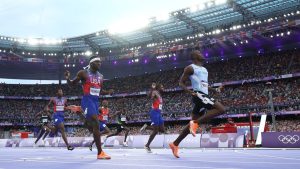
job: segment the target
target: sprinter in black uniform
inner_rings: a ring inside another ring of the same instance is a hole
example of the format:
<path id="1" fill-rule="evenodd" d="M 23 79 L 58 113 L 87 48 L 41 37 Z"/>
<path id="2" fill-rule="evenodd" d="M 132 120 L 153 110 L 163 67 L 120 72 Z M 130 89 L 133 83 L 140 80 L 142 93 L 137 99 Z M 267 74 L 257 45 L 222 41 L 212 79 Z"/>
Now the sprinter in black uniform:
<path id="1" fill-rule="evenodd" d="M 121 113 L 125 111 L 124 110 L 120 111 L 119 110 L 116 114 L 112 115 L 113 118 L 114 116 L 116 120 L 115 120 L 117 124 L 116 128 L 117 128 L 116 132 L 113 133 L 107 136 L 106 139 L 110 137 L 118 135 L 124 130 L 125 130 L 125 137 L 123 142 L 123 146 L 126 147 L 128 146 L 127 141 L 127 137 L 129 133 L 129 128 L 126 127 L 126 125 L 127 117 L 123 114 Z"/>
<path id="2" fill-rule="evenodd" d="M 44 141 L 45 137 L 46 138 L 51 131 L 51 115 L 50 111 L 47 106 L 43 110 L 36 114 L 35 119 L 37 120 L 39 127 L 40 125 L 40 130 L 37 138 L 35 142 L 36 145 L 38 141 L 39 141 L 42 136 Z"/>

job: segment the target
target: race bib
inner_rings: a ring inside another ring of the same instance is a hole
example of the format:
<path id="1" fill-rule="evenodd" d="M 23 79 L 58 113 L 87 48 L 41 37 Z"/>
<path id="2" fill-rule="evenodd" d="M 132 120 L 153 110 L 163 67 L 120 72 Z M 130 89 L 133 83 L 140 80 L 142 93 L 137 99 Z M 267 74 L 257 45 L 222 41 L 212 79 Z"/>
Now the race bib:
<path id="1" fill-rule="evenodd" d="M 106 114 L 104 117 L 103 115 L 103 120 L 107 121 L 108 120 L 108 116 Z"/>
<path id="2" fill-rule="evenodd" d="M 42 119 L 43 124 L 44 123 L 47 123 L 48 121 L 48 119 Z"/>
<path id="3" fill-rule="evenodd" d="M 56 111 L 64 111 L 64 106 L 56 106 Z"/>
<path id="4" fill-rule="evenodd" d="M 126 117 L 122 117 L 121 120 L 122 122 L 126 122 Z"/>
<path id="5" fill-rule="evenodd" d="M 159 104 L 159 110 L 162 110 L 162 104 Z"/>
<path id="6" fill-rule="evenodd" d="M 200 100 L 201 98 L 201 101 L 205 104 L 209 104 L 214 105 L 214 102 L 208 98 L 204 96 L 206 95 L 199 93 L 197 93 L 197 96 Z"/>
<path id="7" fill-rule="evenodd" d="M 101 89 L 99 88 L 90 88 L 90 95 L 97 96 L 99 96 Z"/>

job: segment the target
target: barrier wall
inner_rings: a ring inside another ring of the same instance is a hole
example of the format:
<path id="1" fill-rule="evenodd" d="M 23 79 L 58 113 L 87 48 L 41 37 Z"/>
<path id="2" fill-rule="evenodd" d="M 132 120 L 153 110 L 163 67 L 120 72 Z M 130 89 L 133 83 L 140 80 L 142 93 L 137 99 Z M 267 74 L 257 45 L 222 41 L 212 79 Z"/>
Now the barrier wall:
<path id="1" fill-rule="evenodd" d="M 226 147 L 230 148 L 237 147 L 243 147 L 244 139 L 244 135 L 235 133 L 224 133 L 220 134 L 197 134 L 196 137 L 189 135 L 181 142 L 180 147 L 193 148 L 201 148 L 199 147 L 208 148 L 213 148 Z M 0 147 L 60 147 L 64 147 L 65 145 L 62 138 L 57 137 L 53 138 L 47 138 L 43 141 L 39 141 L 36 145 L 34 144 L 35 138 L 19 139 L 21 138 L 11 139 L 0 139 Z M 151 147 L 156 148 L 166 148 L 170 142 L 174 141 L 178 136 L 178 134 L 172 134 L 168 135 L 157 135 L 151 144 Z M 128 136 L 127 141 L 128 147 L 133 148 L 142 148 L 146 143 L 150 135 L 135 135 L 133 136 Z M 69 144 L 70 144 L 76 147 L 88 147 L 91 143 L 93 139 L 92 137 L 68 137 Z M 123 147 L 124 136 L 115 136 L 107 139 L 103 147 Z M 102 143 L 105 138 L 106 137 L 102 137 Z"/>
<path id="2" fill-rule="evenodd" d="M 244 136 L 243 134 L 229 133 L 222 133 L 218 134 L 204 134 L 201 139 L 201 148 L 234 148 L 243 147 L 244 141 Z"/>
<path id="3" fill-rule="evenodd" d="M 262 135 L 262 147 L 275 148 L 300 148 L 300 132 L 263 132 Z"/>

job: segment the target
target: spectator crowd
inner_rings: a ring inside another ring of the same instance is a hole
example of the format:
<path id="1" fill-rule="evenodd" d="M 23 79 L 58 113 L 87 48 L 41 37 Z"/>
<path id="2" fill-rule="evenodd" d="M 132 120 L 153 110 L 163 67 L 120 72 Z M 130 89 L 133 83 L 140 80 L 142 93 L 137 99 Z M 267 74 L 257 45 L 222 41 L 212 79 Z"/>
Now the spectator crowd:
<path id="1" fill-rule="evenodd" d="M 211 96 L 225 105 L 227 109 L 227 114 L 231 114 L 246 113 L 251 111 L 267 113 L 270 111 L 269 104 L 269 94 L 268 90 L 272 89 L 274 107 L 276 112 L 283 111 L 291 111 L 300 110 L 300 78 L 290 78 L 284 79 L 273 80 L 269 82 L 247 82 L 237 85 L 231 85 L 225 86 L 225 90 L 220 93 L 210 92 Z M 265 54 L 262 54 L 250 57 L 232 59 L 218 62 L 208 63 L 204 66 L 209 70 L 209 78 L 211 83 L 223 82 L 237 80 L 255 79 L 270 76 L 275 76 L 292 73 L 300 72 L 300 57 L 296 50 Z M 166 90 L 178 87 L 178 81 L 183 69 L 175 69 L 173 70 L 165 71 L 137 76 L 121 78 L 109 80 L 104 82 L 104 88 L 110 88 L 115 90 L 115 93 L 135 93 L 148 90 L 151 83 L 155 82 L 163 84 Z M 35 115 L 45 107 L 49 100 L 35 99 L 30 98 L 24 99 L 15 99 L 0 99 L 0 123 L 3 124 L 11 123 L 19 125 L 33 124 L 36 123 Z M 128 121 L 134 123 L 149 120 L 148 112 L 151 110 L 151 100 L 145 95 L 136 95 L 138 96 L 114 97 L 106 98 L 109 102 L 110 113 L 114 114 L 119 110 L 126 116 Z M 183 118 L 189 117 L 192 107 L 191 97 L 182 91 L 169 91 L 163 93 L 163 115 L 165 120 L 170 120 L 177 121 Z M 0 96 L 21 96 L 26 97 L 55 96 L 56 91 L 59 86 L 54 84 L 50 85 L 20 85 L 0 84 Z M 81 86 L 78 85 L 71 88 L 66 85 L 60 85 L 66 96 L 77 96 L 81 95 Z M 281 121 L 278 125 L 282 131 L 293 130 L 299 130 L 299 123 L 294 123 L 290 126 L 290 121 Z M 78 122 L 79 118 L 77 114 L 66 111 L 65 116 L 66 122 Z M 77 135 L 85 135 L 84 131 L 80 129 L 74 129 L 69 133 L 77 133 Z M 80 98 L 73 100 L 69 100 L 68 104 L 73 104 L 80 105 Z M 167 131 L 171 132 L 180 130 L 182 126 L 173 126 Z M 137 128 L 132 128 L 132 132 L 138 132 Z M 114 123 L 114 118 L 109 121 Z"/>

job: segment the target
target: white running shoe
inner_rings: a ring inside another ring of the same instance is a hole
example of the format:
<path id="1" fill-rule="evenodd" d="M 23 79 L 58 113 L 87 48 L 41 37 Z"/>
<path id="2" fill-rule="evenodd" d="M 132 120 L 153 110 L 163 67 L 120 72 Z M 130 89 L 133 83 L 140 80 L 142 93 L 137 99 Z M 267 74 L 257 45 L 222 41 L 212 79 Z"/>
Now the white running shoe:
<path id="1" fill-rule="evenodd" d="M 127 142 L 123 142 L 123 147 L 128 147 L 128 146 Z"/>
<path id="2" fill-rule="evenodd" d="M 144 124 L 142 128 L 141 127 L 140 132 L 144 132 L 145 130 L 148 125 L 146 124 Z"/>
<path id="3" fill-rule="evenodd" d="M 151 147 L 144 146 L 144 150 L 145 149 L 147 153 L 152 153 L 151 149 L 149 148 Z"/>

